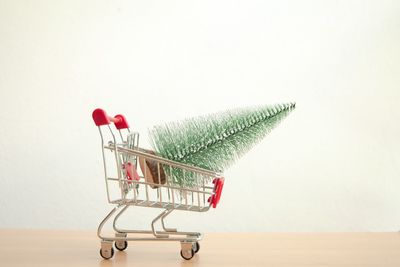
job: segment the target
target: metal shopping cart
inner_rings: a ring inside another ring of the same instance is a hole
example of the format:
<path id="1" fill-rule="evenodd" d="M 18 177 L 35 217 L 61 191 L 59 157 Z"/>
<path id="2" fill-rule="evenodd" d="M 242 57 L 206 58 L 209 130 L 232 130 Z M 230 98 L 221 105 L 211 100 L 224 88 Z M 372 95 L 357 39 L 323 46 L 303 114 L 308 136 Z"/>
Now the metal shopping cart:
<path id="1" fill-rule="evenodd" d="M 175 210 L 182 210 L 196 212 L 207 212 L 211 207 L 216 208 L 221 196 L 224 180 L 221 173 L 216 172 L 173 161 L 157 156 L 152 152 L 139 147 L 139 133 L 130 131 L 127 121 L 123 115 L 117 115 L 113 117 L 108 116 L 103 109 L 95 109 L 92 115 L 94 121 L 99 130 L 100 135 L 106 187 L 108 203 L 116 205 L 102 221 L 98 227 L 97 235 L 101 240 L 100 255 L 105 259 L 110 259 L 114 256 L 113 242 L 116 249 L 121 251 L 126 249 L 129 241 L 179 241 L 181 245 L 181 256 L 188 261 L 200 250 L 199 242 L 202 238 L 202 234 L 198 232 L 181 232 L 176 229 L 165 227 L 164 219 Z M 150 230 L 122 229 L 117 226 L 117 221 L 130 206 L 136 206 L 162 209 L 161 213 L 153 219 L 150 225 Z M 190 175 L 196 178 L 198 185 L 194 189 L 172 183 L 172 173 L 178 172 L 182 175 Z M 115 232 L 115 236 L 107 236 L 102 233 L 103 226 L 113 218 L 112 225 Z M 156 222 L 161 222 L 161 230 L 156 230 Z M 114 131 L 111 123 L 116 127 Z"/>

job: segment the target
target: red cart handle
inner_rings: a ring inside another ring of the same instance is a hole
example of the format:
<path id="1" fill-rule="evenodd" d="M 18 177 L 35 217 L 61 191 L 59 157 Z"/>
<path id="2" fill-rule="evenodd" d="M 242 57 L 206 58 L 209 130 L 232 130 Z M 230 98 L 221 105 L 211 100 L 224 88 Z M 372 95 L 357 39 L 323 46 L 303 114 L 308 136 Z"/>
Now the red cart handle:
<path id="1" fill-rule="evenodd" d="M 214 188 L 214 193 L 208 200 L 208 201 L 213 208 L 216 208 L 220 200 L 224 183 L 224 178 L 222 177 L 218 178 L 216 178 L 213 180 Z"/>
<path id="2" fill-rule="evenodd" d="M 108 116 L 106 112 L 102 109 L 97 109 L 93 110 L 92 117 L 97 127 L 98 126 L 107 125 L 113 122 L 118 130 L 122 129 L 126 129 L 129 128 L 129 124 L 124 116 L 119 114 L 113 117 Z"/>

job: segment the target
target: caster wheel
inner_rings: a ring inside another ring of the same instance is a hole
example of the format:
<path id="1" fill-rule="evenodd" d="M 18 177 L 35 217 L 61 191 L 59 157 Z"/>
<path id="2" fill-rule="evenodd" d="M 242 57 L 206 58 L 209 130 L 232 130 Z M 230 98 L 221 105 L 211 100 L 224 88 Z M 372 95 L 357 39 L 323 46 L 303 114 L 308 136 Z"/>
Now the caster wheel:
<path id="1" fill-rule="evenodd" d="M 109 259 L 113 257 L 114 253 L 114 249 L 112 247 L 111 250 L 104 250 L 100 249 L 100 253 L 101 257 L 105 259 Z"/>
<path id="2" fill-rule="evenodd" d="M 193 243 L 193 249 L 194 253 L 198 253 L 199 249 L 200 251 L 200 246 L 199 242 L 195 241 L 197 242 Z"/>
<path id="3" fill-rule="evenodd" d="M 128 245 L 127 241 L 115 241 L 115 245 L 114 243 L 115 248 L 119 250 L 120 251 L 122 251 L 126 249 Z"/>
<path id="4" fill-rule="evenodd" d="M 181 250 L 180 255 L 181 253 L 182 258 L 184 258 L 186 260 L 190 260 L 192 257 L 193 259 L 193 257 L 195 253 L 193 249 L 189 249 L 191 250 Z"/>

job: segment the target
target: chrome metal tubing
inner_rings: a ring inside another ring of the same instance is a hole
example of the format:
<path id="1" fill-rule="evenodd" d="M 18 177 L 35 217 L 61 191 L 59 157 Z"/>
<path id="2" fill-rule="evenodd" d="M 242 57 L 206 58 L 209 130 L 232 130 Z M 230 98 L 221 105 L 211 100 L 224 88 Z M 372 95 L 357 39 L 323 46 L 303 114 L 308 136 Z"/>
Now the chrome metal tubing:
<path id="1" fill-rule="evenodd" d="M 204 212 L 210 209 L 210 203 L 206 200 L 214 194 L 215 187 L 211 182 L 216 177 L 221 177 L 221 173 L 170 160 L 154 155 L 139 147 L 139 133 L 127 131 L 120 131 L 117 136 L 109 126 L 110 135 L 99 127 L 99 131 L 101 138 L 102 155 L 108 202 L 115 205 L 100 223 L 97 230 L 97 235 L 108 248 L 109 242 L 120 241 L 179 241 L 185 243 L 193 243 L 202 239 L 202 234 L 198 232 L 179 231 L 174 228 L 168 228 L 165 224 L 165 218 L 175 210 L 182 210 L 196 212 Z M 118 223 L 121 217 L 132 206 L 163 209 L 161 213 L 151 220 L 149 230 L 129 229 L 119 228 Z M 184 175 L 193 175 L 198 179 L 196 188 L 175 184 L 172 177 L 168 176 L 168 172 L 164 172 L 165 179 L 161 177 L 162 170 L 168 170 L 170 174 L 173 169 L 180 169 Z M 152 178 L 147 168 L 140 165 L 142 159 L 145 166 L 150 160 L 156 164 L 156 175 Z M 116 234 L 109 236 L 102 233 L 103 227 L 112 220 L 112 227 Z M 161 229 L 157 230 L 156 225 L 159 220 L 161 224 Z M 116 137 L 122 140 L 117 142 Z M 128 167 L 133 165 L 132 170 Z"/>
<path id="2" fill-rule="evenodd" d="M 116 223 L 120 216 L 128 209 L 129 205 L 125 205 L 124 208 L 121 209 L 114 218 L 113 223 L 113 227 L 114 231 L 116 231 L 118 233 L 124 233 L 124 232 L 117 228 Z"/>
<path id="3" fill-rule="evenodd" d="M 174 209 L 170 209 L 169 211 L 168 209 L 168 212 L 164 214 L 165 215 L 161 217 L 161 222 L 162 228 L 163 228 L 165 232 L 177 232 L 177 229 L 175 228 L 166 228 L 165 225 L 164 220 L 173 210 Z"/>
<path id="4" fill-rule="evenodd" d="M 122 207 L 122 205 L 118 205 L 112 209 L 102 221 L 99 226 L 97 231 L 97 235 L 101 240 L 106 241 L 114 241 L 118 240 L 127 241 L 152 241 L 156 240 L 171 241 L 190 241 L 188 242 L 196 241 L 200 241 L 202 238 L 202 234 L 197 232 L 186 232 L 164 231 L 155 231 L 154 225 L 156 221 L 167 215 L 172 212 L 169 210 L 165 210 L 152 221 L 152 230 L 141 230 L 121 229 L 117 228 L 115 229 L 117 233 L 136 234 L 146 234 L 154 236 L 152 237 L 128 237 L 106 236 L 102 236 L 101 232 L 105 224 L 112 216 L 116 211 Z M 122 210 L 117 213 L 118 218 L 124 211 L 126 211 L 128 206 L 124 206 Z M 170 237 L 170 235 L 184 236 L 186 237 Z"/>
<path id="5" fill-rule="evenodd" d="M 134 149 L 130 149 L 122 147 L 117 147 L 118 151 L 121 152 L 138 156 L 140 156 L 146 159 L 150 159 L 160 163 L 185 170 L 194 172 L 208 176 L 218 177 L 221 176 L 221 173 L 190 165 L 185 164 L 178 162 L 166 159 L 155 155 L 144 152 L 144 150 L 140 148 Z M 111 150 L 115 150 L 115 146 L 104 146 L 105 149 Z"/>
<path id="6" fill-rule="evenodd" d="M 101 232 L 104 225 L 112 216 L 121 206 L 122 205 L 117 205 L 119 206 L 114 207 L 101 222 L 98 227 L 97 234 L 98 237 L 103 240 L 114 240 L 111 238 L 112 239 L 106 238 L 107 237 L 101 235 Z"/>
<path id="7" fill-rule="evenodd" d="M 163 234 L 159 233 L 156 231 L 154 226 L 157 221 L 161 219 L 164 215 L 168 213 L 168 210 L 165 210 L 162 212 L 154 219 L 153 220 L 151 224 L 151 227 L 153 235 L 157 238 L 167 238 L 170 236 L 167 234 Z"/>

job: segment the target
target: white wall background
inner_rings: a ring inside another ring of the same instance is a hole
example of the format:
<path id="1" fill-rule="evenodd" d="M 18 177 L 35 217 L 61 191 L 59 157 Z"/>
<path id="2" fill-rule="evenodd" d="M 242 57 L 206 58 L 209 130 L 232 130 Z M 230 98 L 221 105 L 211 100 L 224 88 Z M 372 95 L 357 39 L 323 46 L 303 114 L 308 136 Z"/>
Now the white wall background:
<path id="1" fill-rule="evenodd" d="M 98 132 L 91 119 L 92 109 L 103 106 L 110 114 L 125 113 L 135 130 L 142 132 L 143 146 L 147 147 L 145 130 L 154 124 L 236 107 L 296 100 L 297 108 L 278 128 L 226 173 L 227 181 L 219 208 L 204 214 L 177 213 L 169 223 L 206 231 L 394 231 L 400 229 L 400 108 L 400 2 L 394 1 L 131 1 L 100 0 L 84 1 L 28 1 L 0 0 L 0 227 L 94 229 L 110 207 L 106 201 Z M 138 208 L 124 221 L 144 227 L 154 212 Z"/>

